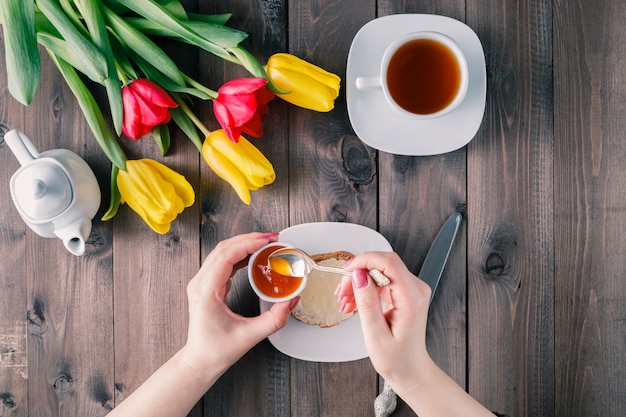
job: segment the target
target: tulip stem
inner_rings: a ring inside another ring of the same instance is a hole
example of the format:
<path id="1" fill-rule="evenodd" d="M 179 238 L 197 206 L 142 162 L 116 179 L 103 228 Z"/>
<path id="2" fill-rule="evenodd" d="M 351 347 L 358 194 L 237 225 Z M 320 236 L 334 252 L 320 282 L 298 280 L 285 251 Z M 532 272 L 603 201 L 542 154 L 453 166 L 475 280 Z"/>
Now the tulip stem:
<path id="1" fill-rule="evenodd" d="M 185 81 L 192 86 L 199 90 L 204 92 L 213 99 L 217 98 L 218 94 L 216 91 L 212 90 L 193 79 L 185 74 L 182 74 Z"/>
<path id="2" fill-rule="evenodd" d="M 171 93 L 173 98 L 179 105 L 179 106 L 187 116 L 202 133 L 206 138 L 211 133 L 206 127 L 198 118 L 182 99 L 176 93 Z M 202 141 L 195 137 L 190 137 L 191 140 L 197 148 L 199 152 L 202 152 Z"/>
<path id="3" fill-rule="evenodd" d="M 124 87 L 127 83 L 128 85 L 129 80 L 117 61 L 116 59 L 115 61 L 115 65 L 117 72 L 119 78 L 122 83 L 122 84 Z"/>

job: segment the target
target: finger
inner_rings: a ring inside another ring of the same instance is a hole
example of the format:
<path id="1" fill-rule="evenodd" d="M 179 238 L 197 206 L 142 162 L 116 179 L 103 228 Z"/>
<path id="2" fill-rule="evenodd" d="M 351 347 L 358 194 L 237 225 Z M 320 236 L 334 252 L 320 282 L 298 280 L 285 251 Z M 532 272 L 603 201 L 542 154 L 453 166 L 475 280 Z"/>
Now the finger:
<path id="1" fill-rule="evenodd" d="M 294 308 L 300 297 L 296 297 L 294 300 L 273 304 L 271 308 L 260 315 L 259 316 L 248 319 L 248 333 L 253 343 L 255 344 L 266 338 L 280 329 L 285 326 L 289 318 L 292 305 Z"/>
<path id="2" fill-rule="evenodd" d="M 393 302 L 394 306 L 399 307 L 414 302 L 409 295 L 415 292 L 415 286 L 417 279 L 406 267 L 406 266 L 399 256 L 393 252 L 367 252 L 358 255 L 343 268 L 349 271 L 353 271 L 357 269 L 364 269 L 368 270 L 377 269 L 390 279 L 391 283 L 390 286 L 394 290 L 386 289 L 393 293 L 388 295 L 394 299 L 384 301 Z"/>
<path id="3" fill-rule="evenodd" d="M 376 340 L 385 337 L 389 332 L 389 327 L 382 311 L 379 294 L 375 285 L 364 269 L 358 269 L 353 271 L 352 275 L 355 301 L 358 309 L 365 341 L 367 346 L 372 346 L 376 345 Z"/>
<path id="4" fill-rule="evenodd" d="M 210 283 L 215 286 L 222 286 L 231 276 L 236 265 L 267 244 L 277 240 L 277 234 L 273 233 L 252 233 L 248 234 L 240 235 L 224 240 L 218 243 L 205 260 L 201 268 L 200 275 L 204 275 L 211 272 L 216 278 Z"/>

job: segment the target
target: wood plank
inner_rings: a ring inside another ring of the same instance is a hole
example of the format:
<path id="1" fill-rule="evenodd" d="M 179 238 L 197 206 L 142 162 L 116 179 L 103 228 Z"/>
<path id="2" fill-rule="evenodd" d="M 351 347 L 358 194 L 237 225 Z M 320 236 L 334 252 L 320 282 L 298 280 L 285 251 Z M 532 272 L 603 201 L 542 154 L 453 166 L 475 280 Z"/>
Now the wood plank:
<path id="1" fill-rule="evenodd" d="M 0 73 L 0 97 L 0 164 L 3 168 L 0 172 L 0 206 L 4 208 L 0 213 L 0 252 L 2 259 L 0 266 L 0 415 L 9 415 L 13 417 L 28 417 L 28 367 L 27 324 L 23 313 L 27 310 L 26 227 L 13 203 L 10 192 L 10 177 L 19 169 L 20 165 L 4 141 L 4 134 L 14 128 L 25 129 L 27 114 L 24 107 L 11 97 L 8 91 L 6 73 L 3 69 Z M 5 56 L 4 43 L 0 42 L 0 56 Z"/>
<path id="2" fill-rule="evenodd" d="M 29 416 L 47 416 L 51 410 L 58 410 L 59 415 L 105 415 L 113 406 L 113 338 L 110 227 L 99 224 L 97 216 L 83 257 L 72 256 L 64 247 L 61 240 L 41 238 L 29 230 L 26 235 L 26 278 L 28 285 L 28 352 Z M 102 184 L 104 172 L 108 172 L 106 158 L 96 143 L 76 103 L 73 95 L 46 54 L 42 54 L 42 77 L 35 100 L 27 110 L 29 125 L 21 127 L 41 152 L 56 148 L 69 148 L 84 158 L 94 171 Z"/>
<path id="3" fill-rule="evenodd" d="M 288 195 L 284 192 L 288 184 L 288 149 L 287 145 L 288 131 L 285 127 L 288 105 L 277 99 L 270 103 L 270 111 L 265 120 L 263 137 L 257 139 L 246 136 L 273 164 L 276 174 L 275 183 L 252 192 L 252 203 L 248 207 L 239 199 L 229 184 L 217 177 L 202 160 L 202 201 L 201 250 L 204 258 L 219 241 L 243 233 L 255 231 L 280 231 L 288 226 Z M 289 416 L 289 359 L 270 345 L 267 340 L 255 347 L 222 376 L 205 397 L 204 416 Z M 274 53 L 284 51 L 286 35 L 285 14 L 286 2 L 280 1 L 266 2 L 251 2 L 239 0 L 216 2 L 201 2 L 199 11 L 203 13 L 234 13 L 227 25 L 247 32 L 251 36 L 243 44 L 262 64 Z M 249 73 L 240 67 L 207 54 L 201 54 L 199 60 L 199 78 L 204 84 L 216 90 L 225 82 L 238 77 L 251 77 Z M 236 312 L 246 316 L 254 316 L 259 314 L 258 298 L 251 289 L 244 269 L 235 274 L 227 304 Z M 210 130 L 220 129 L 215 119 L 210 103 L 201 103 L 198 108 Z"/>
<path id="4" fill-rule="evenodd" d="M 466 150 L 462 149 L 442 155 L 423 157 L 408 157 L 379 152 L 379 184 L 380 188 L 379 207 L 380 230 L 388 239 L 411 271 L 417 275 L 430 246 L 447 217 L 456 210 L 464 211 L 467 197 L 466 180 Z M 466 226 L 462 225 L 430 310 L 427 331 L 427 348 L 436 363 L 462 386 L 466 385 L 466 232 Z M 404 13 L 440 14 L 464 21 L 465 2 L 456 0 L 437 2 L 396 2 L 391 0 L 378 2 L 379 16 Z M 416 414 L 400 399 L 394 416 L 413 416 Z"/>
<path id="5" fill-rule="evenodd" d="M 623 29 L 626 8 L 623 2 L 575 2 L 555 2 L 554 55 L 555 121 L 555 267 L 556 271 L 555 304 L 556 415 L 581 416 L 626 415 L 626 398 L 624 394 L 626 361 L 626 292 L 624 282 L 626 275 L 625 195 L 626 183 L 626 144 L 624 140 L 626 103 L 625 76 L 622 69 L 626 63 L 626 34 Z"/>
<path id="6" fill-rule="evenodd" d="M 114 264 L 115 290 L 114 301 L 115 323 L 115 385 L 116 403 L 120 402 L 130 394 L 157 369 L 184 345 L 187 337 L 188 311 L 186 288 L 189 281 L 198 270 L 200 263 L 200 252 L 198 222 L 201 203 L 199 153 L 189 140 L 174 124 L 170 122 L 171 147 L 167 156 L 163 157 L 151 137 L 147 136 L 136 142 L 125 138 L 119 139 L 130 159 L 150 158 L 163 163 L 186 177 L 193 187 L 196 195 L 196 202 L 173 221 L 169 232 L 161 236 L 154 232 L 128 206 L 122 206 L 113 221 L 114 231 Z M 193 77 L 197 75 L 197 49 L 191 46 L 160 39 L 158 43 L 176 63 L 181 71 Z M 197 1 L 182 1 L 186 10 L 196 11 Z M 202 407 L 199 403 L 188 415 L 193 416 L 202 416 Z"/>
<path id="7" fill-rule="evenodd" d="M 468 247 L 468 336 L 469 340 L 468 381 L 470 393 L 488 407 L 501 413 L 518 416 L 554 415 L 554 276 L 553 201 L 552 178 L 553 161 L 552 30 L 552 2 L 495 2 L 485 1 L 478 4 L 467 2 L 467 23 L 475 29 L 485 45 L 488 85 L 486 120 L 477 137 L 468 147 Z"/>
<path id="8" fill-rule="evenodd" d="M 316 113 L 296 108 L 291 109 L 289 121 L 290 139 L 290 169 L 289 174 L 290 224 L 320 221 L 342 221 L 361 224 L 377 230 L 376 208 L 377 194 L 375 153 L 358 140 L 351 128 L 347 115 L 345 97 L 346 86 L 342 83 L 342 91 L 331 113 Z M 352 40 L 358 29 L 375 16 L 375 3 L 371 1 L 353 0 L 341 2 L 318 0 L 311 2 L 289 2 L 289 52 L 339 75 L 345 80 L 345 63 Z M 371 415 L 376 391 L 376 375 L 368 359 L 346 363 L 313 363 L 292 359 L 292 416 Z M 338 395 L 337 387 L 357 387 L 342 395 Z"/>

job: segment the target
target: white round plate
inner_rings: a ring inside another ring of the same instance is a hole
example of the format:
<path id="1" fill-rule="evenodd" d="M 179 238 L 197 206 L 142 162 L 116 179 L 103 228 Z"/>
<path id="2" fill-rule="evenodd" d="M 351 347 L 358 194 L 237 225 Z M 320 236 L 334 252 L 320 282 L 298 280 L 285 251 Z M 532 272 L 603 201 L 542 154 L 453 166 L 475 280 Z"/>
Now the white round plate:
<path id="1" fill-rule="evenodd" d="M 454 151 L 464 146 L 472 140 L 481 124 L 484 113 L 486 98 L 486 71 L 484 53 L 480 40 L 474 31 L 462 22 L 445 16 L 418 14 L 400 14 L 382 17 L 369 22 L 361 28 L 354 38 L 348 55 L 346 84 L 348 113 L 352 125 L 355 132 L 363 142 L 372 147 L 387 152 L 402 155 L 433 155 Z M 355 85 L 357 77 L 368 77 L 380 75 L 380 62 L 386 48 L 395 39 L 407 33 L 416 31 L 437 31 L 447 35 L 456 41 L 466 56 L 469 69 L 469 85 L 466 97 L 462 104 L 450 113 L 436 119 L 416 120 L 400 115 L 388 105 L 381 89 L 358 90 Z"/>
<path id="2" fill-rule="evenodd" d="M 291 317 L 286 326 L 268 338 L 272 345 L 282 353 L 297 359 L 320 362 L 343 362 L 361 359 L 368 356 L 364 343 L 359 315 L 358 314 L 334 327 L 324 328 L 305 324 Z M 308 223 L 290 227 L 280 232 L 278 241 L 290 244 L 310 254 L 316 254 L 344 250 L 357 254 L 368 251 L 392 251 L 392 247 L 386 239 L 376 231 L 360 225 L 348 223 L 327 222 Z M 260 309 L 262 313 L 271 307 L 271 303 L 260 300 Z"/>

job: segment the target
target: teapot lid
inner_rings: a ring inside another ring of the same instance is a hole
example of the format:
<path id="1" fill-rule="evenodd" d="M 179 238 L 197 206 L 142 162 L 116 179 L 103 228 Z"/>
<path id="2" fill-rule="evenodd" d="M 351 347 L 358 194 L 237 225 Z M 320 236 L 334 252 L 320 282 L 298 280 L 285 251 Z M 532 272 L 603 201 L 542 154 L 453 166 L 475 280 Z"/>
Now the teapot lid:
<path id="1" fill-rule="evenodd" d="M 12 186 L 11 190 L 16 204 L 21 211 L 33 220 L 43 220 L 55 217 L 64 211 L 72 203 L 73 195 L 71 182 L 64 169 L 52 160 L 41 159 L 35 163 L 29 163 L 16 172 L 12 180 Z"/>

